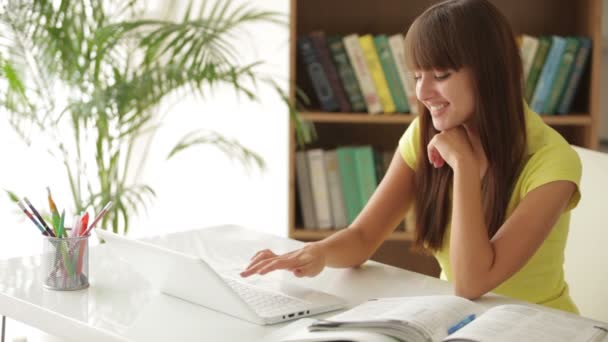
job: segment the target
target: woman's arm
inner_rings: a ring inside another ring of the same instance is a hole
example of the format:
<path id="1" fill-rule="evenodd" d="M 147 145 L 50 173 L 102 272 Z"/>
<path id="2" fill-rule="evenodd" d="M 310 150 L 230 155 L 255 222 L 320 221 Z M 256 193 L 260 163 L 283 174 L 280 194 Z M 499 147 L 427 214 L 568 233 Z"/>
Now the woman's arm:
<path id="1" fill-rule="evenodd" d="M 360 265 L 369 258 L 403 218 L 407 209 L 412 201 L 414 192 L 414 172 L 404 161 L 398 150 L 394 156 L 384 178 L 362 211 L 350 226 L 333 234 L 329 237 L 320 241 L 308 244 L 304 248 L 281 255 L 277 255 L 268 250 L 258 252 L 242 275 L 263 274 L 279 269 L 285 269 L 291 271 L 297 276 L 316 276 L 325 266 L 340 267 L 351 267 Z"/>
<path id="2" fill-rule="evenodd" d="M 454 171 L 453 184 L 453 196 L 450 244 L 450 259 L 455 290 L 456 294 L 467 298 L 474 299 L 495 288 L 523 267 L 544 241 L 566 207 L 577 186 L 569 181 L 554 181 L 538 187 L 527 194 L 490 240 L 488 236 L 488 229 L 483 211 L 481 189 L 480 164 L 474 155 L 469 133 L 464 127 L 458 127 L 436 134 L 427 147 L 429 161 L 437 167 L 442 167 L 446 162 Z"/>
<path id="3" fill-rule="evenodd" d="M 555 181 L 536 188 L 528 193 L 490 241 L 487 234 L 488 230 L 484 218 L 481 199 L 481 182 L 478 175 L 478 169 L 473 170 L 470 163 L 459 163 L 453 168 L 454 172 L 452 220 L 450 243 L 450 258 L 455 289 L 456 294 L 467 298 L 474 299 L 494 289 L 524 266 L 544 241 L 566 207 L 576 188 L 574 183 L 567 181 Z"/>

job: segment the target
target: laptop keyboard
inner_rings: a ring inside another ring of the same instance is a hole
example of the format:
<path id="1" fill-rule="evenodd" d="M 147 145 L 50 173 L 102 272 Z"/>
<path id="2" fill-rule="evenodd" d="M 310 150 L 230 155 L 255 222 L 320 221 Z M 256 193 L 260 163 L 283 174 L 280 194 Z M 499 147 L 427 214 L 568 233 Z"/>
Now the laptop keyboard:
<path id="1" fill-rule="evenodd" d="M 295 298 L 265 290 L 234 279 L 225 277 L 224 279 L 229 286 L 249 305 L 259 314 L 262 316 L 271 316 L 296 312 L 310 307 L 309 303 Z"/>

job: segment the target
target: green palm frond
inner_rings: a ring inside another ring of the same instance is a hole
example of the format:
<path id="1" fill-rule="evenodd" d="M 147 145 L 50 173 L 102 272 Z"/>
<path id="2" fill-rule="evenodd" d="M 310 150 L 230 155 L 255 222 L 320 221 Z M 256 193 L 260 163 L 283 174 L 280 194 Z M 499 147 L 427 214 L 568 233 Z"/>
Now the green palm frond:
<path id="1" fill-rule="evenodd" d="M 232 159 L 236 159 L 243 163 L 246 168 L 249 169 L 254 166 L 262 170 L 265 168 L 264 160 L 257 154 L 251 150 L 245 147 L 235 140 L 230 140 L 219 134 L 217 132 L 201 130 L 197 130 L 189 133 L 180 140 L 176 146 L 172 149 L 167 157 L 169 159 L 177 154 L 188 148 L 199 145 L 211 145 L 217 148 Z"/>

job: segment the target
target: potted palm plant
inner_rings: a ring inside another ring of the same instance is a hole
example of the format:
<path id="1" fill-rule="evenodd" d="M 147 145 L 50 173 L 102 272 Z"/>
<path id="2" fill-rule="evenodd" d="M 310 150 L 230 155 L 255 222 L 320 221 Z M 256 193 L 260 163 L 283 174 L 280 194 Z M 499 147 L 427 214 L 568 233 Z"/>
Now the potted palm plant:
<path id="1" fill-rule="evenodd" d="M 163 100 L 193 94 L 203 99 L 208 88 L 223 84 L 252 100 L 257 100 L 256 89 L 260 83 L 273 87 L 284 99 L 294 120 L 299 142 L 304 139 L 301 123 L 275 80 L 257 73 L 260 62 L 243 64 L 238 61 L 238 51 L 232 38 L 252 23 L 283 23 L 280 14 L 254 8 L 250 5 L 236 5 L 230 0 L 217 1 L 210 5 L 205 1 L 196 6 L 191 2 L 181 20 L 142 19 L 137 0 L 69 0 L 6 0 L 1 3 L 0 14 L 0 110 L 8 113 L 9 122 L 26 143 L 43 137 L 50 153 L 61 161 L 71 188 L 74 211 L 81 212 L 89 206 L 100 208 L 111 199 L 114 203 L 111 212 L 103 218 L 102 227 L 111 227 L 114 232 L 128 232 L 129 216 L 145 206 L 148 198 L 154 195 L 154 188 L 129 175 L 145 161 L 140 152 L 134 157 L 134 146 L 159 128 L 156 110 Z M 198 129 L 188 132 L 176 145 L 169 157 L 189 147 L 199 144 L 212 144 L 248 165 L 263 167 L 263 160 L 249 149 L 216 133 Z"/>

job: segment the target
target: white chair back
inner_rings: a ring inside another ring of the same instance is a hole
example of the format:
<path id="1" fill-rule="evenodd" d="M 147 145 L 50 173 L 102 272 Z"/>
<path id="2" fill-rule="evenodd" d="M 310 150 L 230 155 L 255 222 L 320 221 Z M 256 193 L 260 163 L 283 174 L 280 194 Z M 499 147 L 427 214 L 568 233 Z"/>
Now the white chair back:
<path id="1" fill-rule="evenodd" d="M 580 188 L 582 196 L 581 200 L 571 215 L 570 229 L 565 254 L 565 276 L 570 288 L 571 296 L 579 308 L 582 316 L 608 322 L 608 154 L 573 146 L 581 158 L 583 170 Z"/>

